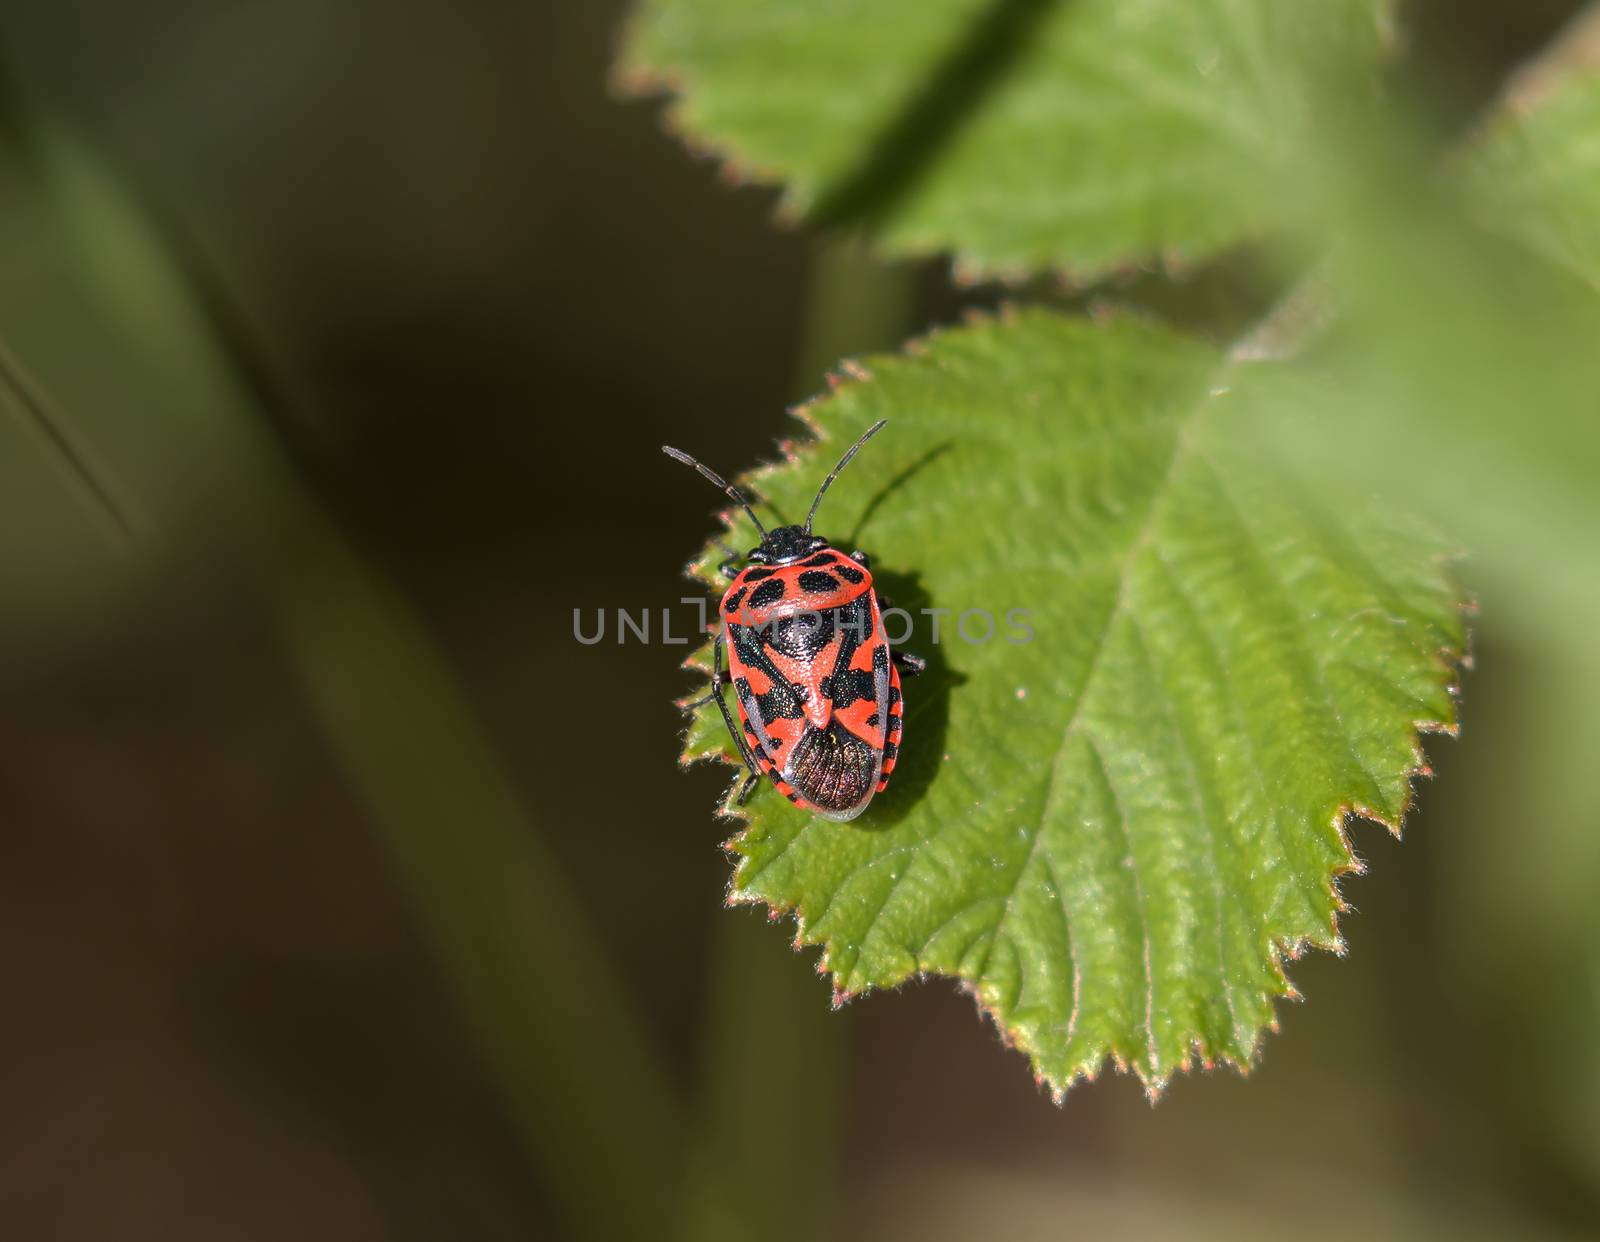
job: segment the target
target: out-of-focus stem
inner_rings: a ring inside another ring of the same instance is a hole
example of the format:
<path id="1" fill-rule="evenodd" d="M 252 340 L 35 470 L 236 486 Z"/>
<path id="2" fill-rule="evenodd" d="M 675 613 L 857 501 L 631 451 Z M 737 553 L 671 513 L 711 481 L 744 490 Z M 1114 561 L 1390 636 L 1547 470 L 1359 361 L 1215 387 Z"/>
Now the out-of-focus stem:
<path id="1" fill-rule="evenodd" d="M 626 1239 L 657 1237 L 672 1211 L 680 1147 L 679 1113 L 648 1040 L 523 805 L 515 795 L 438 650 L 406 604 L 331 528 L 312 520 L 311 548 L 282 597 L 288 645 L 332 745 L 364 801 L 423 928 L 504 1095 L 506 1110 L 567 1216 L 573 1235 Z"/>

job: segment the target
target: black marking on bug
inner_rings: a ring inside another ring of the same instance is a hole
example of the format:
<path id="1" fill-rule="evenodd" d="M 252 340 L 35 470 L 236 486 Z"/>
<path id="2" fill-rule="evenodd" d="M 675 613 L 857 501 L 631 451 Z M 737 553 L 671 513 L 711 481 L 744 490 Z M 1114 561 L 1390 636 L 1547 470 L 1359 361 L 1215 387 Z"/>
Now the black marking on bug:
<path id="1" fill-rule="evenodd" d="M 779 675 L 767 654 L 757 631 L 751 627 L 735 625 L 730 627 L 734 647 L 742 661 L 748 666 L 761 669 L 772 681 L 770 688 L 760 696 L 754 693 L 747 678 L 736 678 L 735 688 L 746 716 L 753 716 L 761 722 L 783 719 L 800 719 L 803 714 L 802 702 L 791 683 Z"/>
<path id="2" fill-rule="evenodd" d="M 779 619 L 762 628 L 765 644 L 778 653 L 797 659 L 814 658 L 827 644 L 836 628 L 835 619 L 828 612 L 802 613 Z"/>
<path id="3" fill-rule="evenodd" d="M 839 585 L 839 580 L 829 573 L 819 570 L 808 570 L 801 573 L 798 580 L 799 585 L 802 590 L 809 593 L 825 594 L 836 590 Z"/>
<path id="4" fill-rule="evenodd" d="M 892 715 L 889 720 L 887 729 L 887 733 L 892 736 L 900 732 L 903 723 L 900 715 Z"/>
<path id="5" fill-rule="evenodd" d="M 794 688 L 790 683 L 783 682 L 776 684 L 764 694 L 752 697 L 755 708 L 763 721 L 786 719 L 800 719 L 804 714 L 802 697 L 794 693 Z"/>
<path id="6" fill-rule="evenodd" d="M 846 582 L 852 585 L 860 585 L 865 579 L 865 573 L 841 562 L 835 564 L 832 568 L 835 573 Z"/>
<path id="7" fill-rule="evenodd" d="M 742 602 L 747 591 L 747 587 L 741 587 L 726 598 L 724 605 L 724 611 L 730 615 L 735 613 Z"/>
<path id="8" fill-rule="evenodd" d="M 764 608 L 780 601 L 784 596 L 786 587 L 782 578 L 767 580 L 753 590 L 749 598 L 750 607 L 754 609 Z"/>
<path id="9" fill-rule="evenodd" d="M 879 713 L 875 711 L 866 718 L 865 723 L 866 727 L 876 729 L 880 724 L 880 717 Z"/>
<path id="10" fill-rule="evenodd" d="M 843 709 L 858 701 L 874 698 L 876 691 L 876 679 L 870 671 L 845 668 L 836 671 L 822 682 L 822 690 L 831 700 L 836 709 Z"/>
<path id="11" fill-rule="evenodd" d="M 897 758 L 898 750 L 897 744 L 891 741 L 884 744 L 883 748 L 883 755 L 885 760 L 892 760 Z"/>
<path id="12" fill-rule="evenodd" d="M 840 634 L 841 641 L 835 665 L 835 670 L 848 669 L 861 645 L 871 637 L 873 627 L 870 598 L 864 594 L 846 604 L 825 611 L 823 615 L 832 621 L 830 634 Z"/>
<path id="13" fill-rule="evenodd" d="M 891 706 L 902 701 L 902 695 L 899 687 L 891 685 L 889 692 L 889 701 Z"/>
<path id="14" fill-rule="evenodd" d="M 812 568 L 833 565 L 836 559 L 832 552 L 823 552 L 801 563 L 801 568 Z"/>
<path id="15" fill-rule="evenodd" d="M 749 568 L 743 574 L 744 582 L 747 586 L 761 581 L 772 576 L 777 571 L 769 568 Z"/>

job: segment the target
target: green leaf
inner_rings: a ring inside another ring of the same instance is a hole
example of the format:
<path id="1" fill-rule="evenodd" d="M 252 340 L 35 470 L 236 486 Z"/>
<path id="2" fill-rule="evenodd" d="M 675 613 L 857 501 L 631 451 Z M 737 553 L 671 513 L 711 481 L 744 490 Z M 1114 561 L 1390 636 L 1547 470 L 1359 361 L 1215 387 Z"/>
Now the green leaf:
<path id="1" fill-rule="evenodd" d="M 818 6 L 815 0 L 641 0 L 622 61 L 621 81 L 636 91 L 670 86 L 678 95 L 671 120 L 694 144 L 718 151 L 737 175 L 786 183 L 786 208 L 828 224 L 866 221 L 886 251 L 911 255 L 951 249 L 970 272 L 1012 275 L 1047 266 L 1085 277 L 1151 257 L 1191 263 L 1287 221 L 1298 180 L 1291 170 L 1315 143 L 1316 79 L 1329 72 L 1360 77 L 1379 62 L 1388 5 L 1381 0 L 1325 0 L 1311 5 L 1258 0 L 862 0 Z"/>
<path id="2" fill-rule="evenodd" d="M 1581 55 L 1544 56 L 1468 144 L 1442 160 L 1403 126 L 1350 136 L 1344 159 L 1331 161 L 1316 183 L 1330 222 L 1326 288 L 1307 300 L 1324 312 L 1303 317 L 1333 330 L 1302 334 L 1300 372 L 1322 377 L 1307 402 L 1269 413 L 1251 433 L 1270 438 L 1295 462 L 1348 486 L 1384 488 L 1433 518 L 1472 548 L 1480 584 L 1497 598 L 1496 615 L 1545 645 L 1557 637 L 1587 651 L 1600 615 L 1600 512 L 1594 482 L 1600 470 L 1600 420 L 1595 419 L 1593 342 L 1600 336 L 1600 180 L 1600 75 L 1593 70 L 1600 39 Z"/>
<path id="3" fill-rule="evenodd" d="M 1504 236 L 1517 239 L 1561 269 L 1569 271 L 1600 292 L 1600 75 L 1591 71 L 1562 74 L 1543 88 L 1516 96 L 1498 112 L 1466 156 L 1467 187 L 1478 196 L 1479 216 Z"/>
<path id="4" fill-rule="evenodd" d="M 1089 321 L 1028 311 L 933 336 L 904 356 L 876 359 L 805 414 L 821 438 L 749 480 L 781 518 L 796 519 L 840 446 L 879 417 L 893 420 L 828 494 L 818 530 L 872 554 L 877 586 L 903 608 L 948 608 L 936 645 L 925 622 L 906 646 L 930 658 L 930 672 L 906 685 L 905 741 L 893 782 L 858 821 L 841 825 L 799 813 L 763 782 L 746 807 L 750 823 L 729 845 L 739 859 L 731 897 L 797 913 L 800 943 L 821 944 L 841 997 L 932 973 L 959 978 L 1056 1091 L 1110 1059 L 1140 1074 L 1152 1092 L 1192 1059 L 1249 1064 L 1277 996 L 1293 995 L 1279 961 L 1308 945 L 1338 949 L 1336 875 L 1357 867 L 1343 832 L 1348 811 L 1398 827 L 1422 762 L 1416 730 L 1454 728 L 1451 677 L 1464 629 L 1442 546 L 1427 535 L 1345 504 L 1336 521 L 1300 486 L 1229 444 L 1234 408 L 1290 390 L 1252 379 L 1266 364 L 1234 364 L 1211 348 L 1132 319 Z M 714 704 L 691 720 L 684 758 L 734 757 Z M 984 629 L 973 609 L 994 615 L 998 633 L 986 643 L 965 642 L 954 624 L 964 611 L 973 638 Z M 721 553 L 711 548 L 694 567 L 708 584 Z"/>

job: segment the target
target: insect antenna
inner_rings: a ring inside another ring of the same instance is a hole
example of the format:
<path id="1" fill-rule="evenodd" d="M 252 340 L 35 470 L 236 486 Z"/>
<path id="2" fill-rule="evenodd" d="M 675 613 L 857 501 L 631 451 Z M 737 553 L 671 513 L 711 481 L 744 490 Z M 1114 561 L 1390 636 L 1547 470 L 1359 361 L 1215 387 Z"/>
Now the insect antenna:
<path id="1" fill-rule="evenodd" d="M 804 525 L 805 532 L 810 535 L 813 520 L 824 494 L 839 474 L 863 446 L 868 441 L 884 427 L 888 420 L 884 418 L 871 426 L 854 444 L 845 454 L 833 470 L 823 482 L 812 504 Z"/>
<path id="2" fill-rule="evenodd" d="M 662 449 L 669 457 L 694 468 L 743 508 L 758 530 L 763 540 L 767 538 L 767 531 L 744 496 L 740 491 L 690 455 L 670 446 L 663 445 Z"/>

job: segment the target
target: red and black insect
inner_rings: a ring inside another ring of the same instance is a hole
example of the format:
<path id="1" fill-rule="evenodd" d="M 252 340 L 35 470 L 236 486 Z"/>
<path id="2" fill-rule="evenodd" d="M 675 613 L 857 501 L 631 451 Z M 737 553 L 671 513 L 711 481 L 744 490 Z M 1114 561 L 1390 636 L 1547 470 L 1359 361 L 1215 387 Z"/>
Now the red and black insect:
<path id="1" fill-rule="evenodd" d="M 884 789 L 895 766 L 902 739 L 901 673 L 911 677 L 926 667 L 921 658 L 890 650 L 865 553 L 840 554 L 810 528 L 824 493 L 862 446 L 886 424 L 884 419 L 865 431 L 821 484 L 804 524 L 766 530 L 741 492 L 689 455 L 664 445 L 666 454 L 693 467 L 743 507 L 762 536 L 760 544 L 748 552 L 744 569 L 733 569 L 734 553 L 720 566 L 730 583 L 719 605 L 723 626 L 714 643 L 711 692 L 702 700 L 716 702 L 749 772 L 736 801 L 742 803 L 762 772 L 794 804 L 833 820 L 852 820 Z M 736 692 L 739 720 L 736 726 L 721 691 L 730 681 Z"/>

